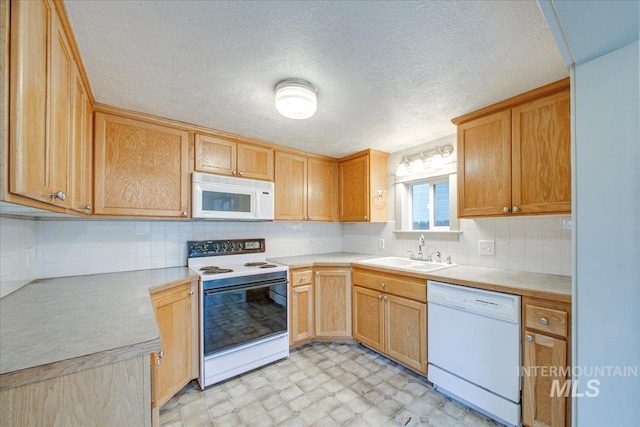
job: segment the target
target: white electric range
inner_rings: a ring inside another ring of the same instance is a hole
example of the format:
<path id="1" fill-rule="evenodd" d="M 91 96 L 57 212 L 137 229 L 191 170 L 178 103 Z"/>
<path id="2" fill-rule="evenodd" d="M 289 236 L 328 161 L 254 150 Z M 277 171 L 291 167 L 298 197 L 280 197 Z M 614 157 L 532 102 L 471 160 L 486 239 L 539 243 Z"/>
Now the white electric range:
<path id="1" fill-rule="evenodd" d="M 187 266 L 200 274 L 200 369 L 199 384 L 202 389 L 216 383 L 280 359 L 289 357 L 289 345 L 287 319 L 287 300 L 288 266 L 265 261 L 265 239 L 238 239 L 228 240 L 189 241 Z"/>

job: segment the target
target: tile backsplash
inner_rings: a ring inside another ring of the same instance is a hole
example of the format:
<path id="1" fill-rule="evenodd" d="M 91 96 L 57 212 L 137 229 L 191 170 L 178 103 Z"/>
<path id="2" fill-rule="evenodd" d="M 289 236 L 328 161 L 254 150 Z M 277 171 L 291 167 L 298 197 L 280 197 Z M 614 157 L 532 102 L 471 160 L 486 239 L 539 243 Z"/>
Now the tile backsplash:
<path id="1" fill-rule="evenodd" d="M 274 257 L 345 251 L 388 256 L 408 256 L 407 251 L 417 252 L 418 233 L 394 233 L 395 222 L 377 224 L 285 222 L 202 222 L 108 220 L 40 220 L 0 218 L 0 261 L 0 298 L 35 279 L 40 278 L 181 266 L 186 264 L 186 240 L 264 237 L 267 241 L 267 257 Z M 571 230 L 563 229 L 563 224 L 571 221 L 569 216 L 536 216 L 530 217 L 460 220 L 461 233 L 425 233 L 426 242 L 425 251 L 441 251 L 443 261 L 450 255 L 454 263 L 551 274 L 572 275 Z M 479 256 L 478 240 L 491 240 L 495 242 L 495 256 Z M 380 248 L 380 239 L 384 239 L 384 248 Z"/>
<path id="2" fill-rule="evenodd" d="M 24 285 L 30 282 L 38 277 L 37 256 L 37 241 L 36 236 L 37 222 L 32 220 L 5 218 L 0 217 L 0 298 L 14 291 Z"/>
<path id="3" fill-rule="evenodd" d="M 425 254 L 430 250 L 441 252 L 443 261 L 450 254 L 453 263 L 532 272 L 565 275 L 571 275 L 572 256 L 571 249 L 571 230 L 563 229 L 563 224 L 571 220 L 569 216 L 534 216 L 526 217 L 474 219 L 460 219 L 460 234 L 442 233 L 424 233 L 426 241 Z M 361 252 L 378 254 L 382 256 L 408 256 L 407 251 L 417 253 L 419 233 L 394 233 L 395 223 L 391 222 L 384 224 L 343 224 L 342 233 L 342 249 L 346 252 Z M 495 254 L 491 256 L 479 255 L 479 240 L 490 240 L 495 242 Z M 384 249 L 380 249 L 380 239 L 384 239 Z"/>

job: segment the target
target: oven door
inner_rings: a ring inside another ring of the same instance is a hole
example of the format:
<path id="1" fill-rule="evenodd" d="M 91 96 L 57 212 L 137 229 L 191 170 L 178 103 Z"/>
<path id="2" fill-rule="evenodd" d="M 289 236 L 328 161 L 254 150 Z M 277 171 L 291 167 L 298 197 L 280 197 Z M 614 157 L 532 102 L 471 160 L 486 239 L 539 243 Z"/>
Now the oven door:
<path id="1" fill-rule="evenodd" d="M 192 211 L 192 218 L 229 219 L 252 220 L 258 219 L 257 208 L 257 190 L 252 188 L 245 188 L 240 186 L 224 185 L 205 183 L 197 183 L 195 181 L 192 185 L 192 198 L 193 202 Z"/>
<path id="2" fill-rule="evenodd" d="M 203 286 L 203 324 L 203 348 L 205 357 L 247 343 L 287 332 L 287 281 L 285 272 L 283 277 L 269 278 L 276 274 L 260 275 L 265 277 L 258 281 L 250 280 L 246 277 L 242 278 L 224 279 L 206 282 Z M 236 283 L 240 279 L 245 283 Z"/>

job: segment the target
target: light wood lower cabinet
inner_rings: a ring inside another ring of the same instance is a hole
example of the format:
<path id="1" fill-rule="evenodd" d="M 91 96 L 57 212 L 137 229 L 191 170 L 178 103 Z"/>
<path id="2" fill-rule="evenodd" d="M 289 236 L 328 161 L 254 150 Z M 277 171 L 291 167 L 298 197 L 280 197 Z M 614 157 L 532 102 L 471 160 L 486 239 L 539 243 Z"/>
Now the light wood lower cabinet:
<path id="1" fill-rule="evenodd" d="M 348 338 L 352 336 L 351 331 L 351 274 L 350 269 L 315 269 L 314 286 L 315 312 L 315 335 L 318 337 L 327 337 Z"/>
<path id="2" fill-rule="evenodd" d="M 425 375 L 427 371 L 427 324 L 426 283 L 419 279 L 394 275 L 388 275 L 354 268 L 353 279 L 353 335 L 356 340 Z"/>
<path id="3" fill-rule="evenodd" d="M 197 300 L 196 294 L 197 282 L 180 285 L 152 294 L 152 299 L 162 343 L 162 351 L 152 354 L 151 361 L 152 397 L 152 408 L 159 408 L 197 375 L 193 368 L 194 353 L 197 346 L 197 337 L 194 341 L 194 333 L 197 329 L 194 314 L 194 301 Z"/>
<path id="4" fill-rule="evenodd" d="M 523 298 L 523 313 L 524 323 L 523 346 L 523 425 L 530 427 L 546 426 L 555 427 L 563 427 L 570 424 L 570 398 L 572 387 L 569 376 L 567 376 L 570 358 L 569 343 L 569 329 L 570 307 L 566 304 L 530 298 Z"/>
<path id="5" fill-rule="evenodd" d="M 292 288 L 291 299 L 291 318 L 290 343 L 293 344 L 310 339 L 314 336 L 314 308 L 313 287 L 312 283 L 300 286 L 296 286 Z"/>

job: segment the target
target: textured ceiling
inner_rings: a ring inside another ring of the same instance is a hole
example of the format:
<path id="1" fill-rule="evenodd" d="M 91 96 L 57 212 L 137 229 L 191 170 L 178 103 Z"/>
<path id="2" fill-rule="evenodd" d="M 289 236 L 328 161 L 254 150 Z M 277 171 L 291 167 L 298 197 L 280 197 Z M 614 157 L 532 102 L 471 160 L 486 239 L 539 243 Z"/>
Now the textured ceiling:
<path id="1" fill-rule="evenodd" d="M 340 156 L 370 147 L 393 152 L 456 132 L 449 119 L 567 76 L 567 71 L 536 1 L 436 1 L 432 2 L 328 1 L 64 1 L 97 102 L 166 117 L 321 154 Z M 273 103 L 273 88 L 279 80 L 293 77 L 307 79 L 319 89 L 317 114 L 309 120 L 291 120 L 278 115 Z"/>

